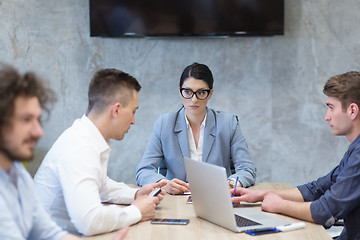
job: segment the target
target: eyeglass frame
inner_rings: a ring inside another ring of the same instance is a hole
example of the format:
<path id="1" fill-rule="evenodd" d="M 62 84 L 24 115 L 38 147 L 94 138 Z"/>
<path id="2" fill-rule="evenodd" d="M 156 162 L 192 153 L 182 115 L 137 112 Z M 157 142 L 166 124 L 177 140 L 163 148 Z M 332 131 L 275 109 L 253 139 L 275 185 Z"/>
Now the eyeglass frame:
<path id="1" fill-rule="evenodd" d="M 208 98 L 212 89 L 200 89 L 195 92 L 191 89 L 187 88 L 180 88 L 180 92 L 181 96 L 185 99 L 189 99 L 193 98 L 193 97 L 195 93 L 196 98 L 200 100 L 204 100 Z M 207 92 L 207 96 L 206 97 L 202 99 L 198 97 L 197 93 L 201 91 L 203 91 Z M 184 90 L 188 90 L 192 92 L 192 95 L 189 97 L 188 98 L 184 97 L 182 91 Z"/>

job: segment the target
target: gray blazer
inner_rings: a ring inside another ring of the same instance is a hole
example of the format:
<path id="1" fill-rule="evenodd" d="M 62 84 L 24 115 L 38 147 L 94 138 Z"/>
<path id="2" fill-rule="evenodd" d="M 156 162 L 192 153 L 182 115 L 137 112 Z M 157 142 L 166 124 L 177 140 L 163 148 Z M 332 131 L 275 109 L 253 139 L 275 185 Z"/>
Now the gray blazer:
<path id="1" fill-rule="evenodd" d="M 167 169 L 166 178 L 170 180 L 174 178 L 187 181 L 183 158 L 190 157 L 190 152 L 185 115 L 185 109 L 181 108 L 177 113 L 165 113 L 154 123 L 154 129 L 147 147 L 141 160 L 137 166 L 136 173 L 136 183 L 141 186 L 150 183 L 154 183 L 166 177 L 157 172 L 160 164 L 165 165 Z M 202 161 L 225 167 L 229 178 L 234 178 L 238 177 L 244 187 L 254 184 L 256 175 L 256 169 L 248 149 L 247 143 L 242 133 L 236 116 L 228 113 L 217 111 L 207 108 L 207 115 L 204 132 Z M 236 173 L 231 175 L 230 162 L 233 161 Z"/>

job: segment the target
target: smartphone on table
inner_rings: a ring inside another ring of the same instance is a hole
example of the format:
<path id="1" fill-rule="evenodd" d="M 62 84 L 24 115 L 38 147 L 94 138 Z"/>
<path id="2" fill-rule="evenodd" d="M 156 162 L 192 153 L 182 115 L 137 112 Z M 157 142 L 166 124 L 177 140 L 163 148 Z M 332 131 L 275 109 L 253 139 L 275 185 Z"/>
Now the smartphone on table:
<path id="1" fill-rule="evenodd" d="M 246 234 L 247 232 L 247 234 L 255 236 L 260 235 L 274 233 L 280 232 L 281 231 L 275 228 L 259 228 L 261 229 L 257 229 L 249 230 L 245 231 Z"/>

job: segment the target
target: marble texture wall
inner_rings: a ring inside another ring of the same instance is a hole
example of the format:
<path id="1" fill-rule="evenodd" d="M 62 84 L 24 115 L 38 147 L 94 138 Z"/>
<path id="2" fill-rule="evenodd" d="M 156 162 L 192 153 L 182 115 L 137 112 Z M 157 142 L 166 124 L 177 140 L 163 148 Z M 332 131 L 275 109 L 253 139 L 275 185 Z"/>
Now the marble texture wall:
<path id="1" fill-rule="evenodd" d="M 323 85 L 329 77 L 351 70 L 359 70 L 360 57 L 359 0 L 340 1 L 318 0 L 285 0 L 285 35 L 272 37 L 249 37 L 218 39 L 190 38 L 182 39 L 127 39 L 93 38 L 89 37 L 89 4 L 87 0 L 65 0 L 59 1 L 37 0 L 0 0 L 0 61 L 12 64 L 23 72 L 31 69 L 49 81 L 59 99 L 53 107 L 49 120 L 44 124 L 45 134 L 38 145 L 35 160 L 29 164 L 29 172 L 35 173 L 43 157 L 56 139 L 75 119 L 83 115 L 87 106 L 87 87 L 93 73 L 100 68 L 111 67 L 118 68 L 135 76 L 143 87 L 139 95 L 140 108 L 136 114 L 136 122 L 122 142 L 113 142 L 111 158 L 109 164 L 109 176 L 116 180 L 131 183 L 135 183 L 135 167 L 140 160 L 152 131 L 153 124 L 160 114 L 178 109 L 181 103 L 177 88 L 180 75 L 185 66 L 196 61 L 207 64 L 212 69 L 215 80 L 213 97 L 209 103 L 210 107 L 238 115 L 242 130 L 247 140 L 258 171 L 257 181 L 287 181 L 295 185 L 309 181 L 323 175 L 336 166 L 349 144 L 345 137 L 334 137 L 324 118 L 326 112 L 325 97 L 322 93 Z"/>

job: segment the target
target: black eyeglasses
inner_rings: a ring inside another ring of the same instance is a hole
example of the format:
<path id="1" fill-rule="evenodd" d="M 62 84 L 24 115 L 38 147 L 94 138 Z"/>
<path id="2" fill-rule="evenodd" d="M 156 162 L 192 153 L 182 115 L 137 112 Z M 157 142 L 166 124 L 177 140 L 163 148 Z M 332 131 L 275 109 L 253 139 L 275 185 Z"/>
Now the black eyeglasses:
<path id="1" fill-rule="evenodd" d="M 180 92 L 182 97 L 186 99 L 191 99 L 193 97 L 194 93 L 198 99 L 201 100 L 205 100 L 209 95 L 211 91 L 211 89 L 202 89 L 195 92 L 190 89 L 184 88 L 180 88 Z"/>

